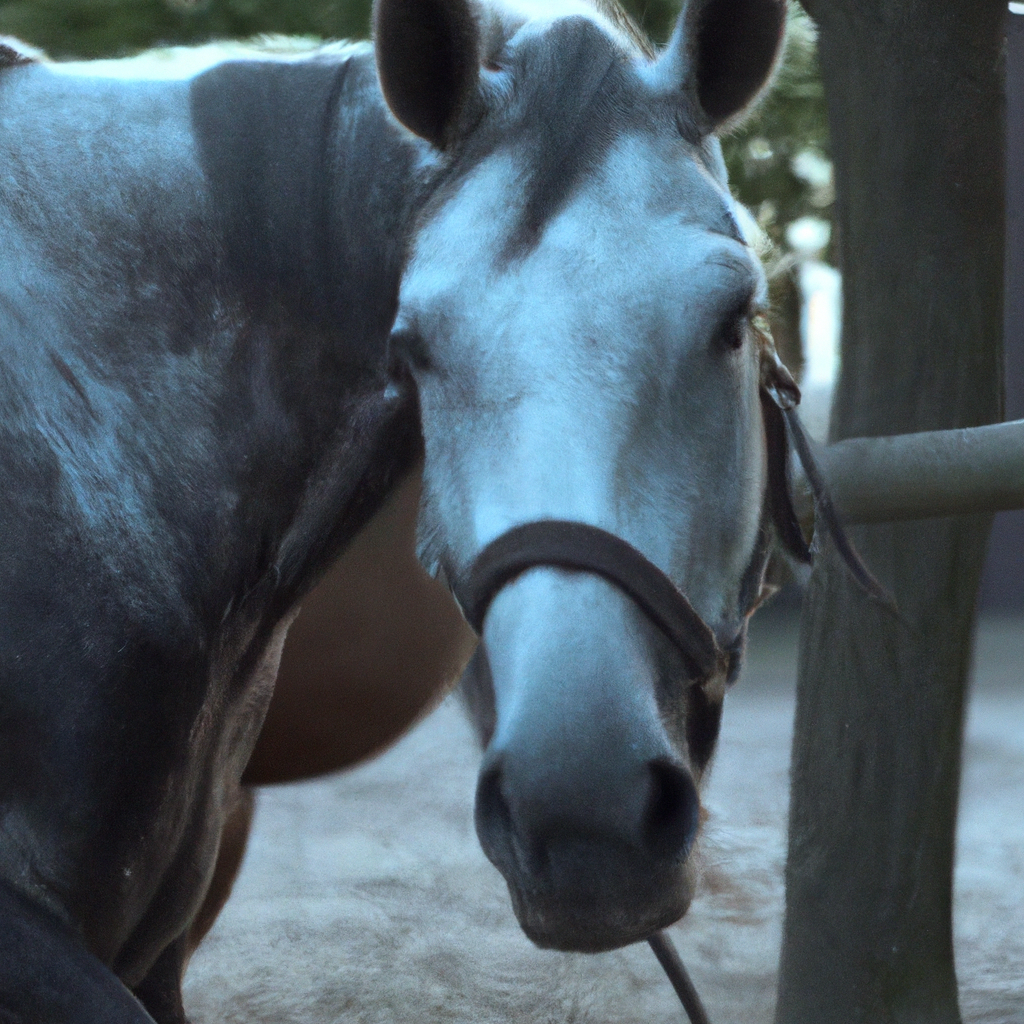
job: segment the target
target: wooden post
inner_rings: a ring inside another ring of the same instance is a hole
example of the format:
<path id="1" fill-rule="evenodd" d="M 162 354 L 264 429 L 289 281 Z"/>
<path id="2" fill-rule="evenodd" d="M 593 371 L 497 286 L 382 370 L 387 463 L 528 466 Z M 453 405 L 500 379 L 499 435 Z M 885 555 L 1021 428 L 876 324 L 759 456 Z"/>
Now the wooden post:
<path id="1" fill-rule="evenodd" d="M 977 591 L 990 517 L 978 516 L 851 529 L 862 555 L 896 600 L 905 622 L 862 595 L 826 546 L 812 575 L 804 606 L 794 746 L 786 908 L 776 1021 L 780 1024 L 956 1024 L 959 1020 L 951 925 L 953 844 L 959 780 L 963 704 Z M 980 425 L 1000 419 L 1003 266 L 1003 91 L 1001 57 L 1007 13 L 1004 0 L 805 0 L 817 22 L 836 170 L 838 246 L 845 284 L 842 365 L 831 429 L 833 439 Z"/>
<path id="2" fill-rule="evenodd" d="M 1006 418 L 1024 418 L 1024 4 L 1017 2 L 1011 7 L 1017 12 L 1010 15 L 1007 37 L 1006 70 L 1007 129 L 1006 236 L 1005 362 L 1006 372 L 1005 414 Z M 1001 610 L 1024 611 L 1024 510 L 998 514 L 994 521 L 982 589 L 982 605 Z"/>

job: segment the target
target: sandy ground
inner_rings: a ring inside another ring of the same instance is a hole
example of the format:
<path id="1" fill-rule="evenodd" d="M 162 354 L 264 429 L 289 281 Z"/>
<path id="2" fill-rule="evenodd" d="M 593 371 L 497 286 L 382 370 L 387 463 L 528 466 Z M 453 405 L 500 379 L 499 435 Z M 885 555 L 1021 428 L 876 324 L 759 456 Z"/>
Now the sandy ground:
<path id="1" fill-rule="evenodd" d="M 325 1024 L 336 1021 L 372 1024 L 487 1024 L 512 1021 L 533 1024 L 678 1024 L 684 1015 L 646 945 L 592 957 L 537 951 L 518 931 L 501 878 L 480 853 L 470 819 L 478 753 L 458 705 L 450 700 L 386 755 L 341 777 L 264 791 L 246 863 L 228 907 L 188 971 L 185 1003 L 196 1024 Z M 795 668 L 795 624 L 777 615 L 758 624 L 744 677 L 729 699 L 716 767 L 706 799 L 710 814 L 703 850 L 704 884 L 687 918 L 672 933 L 715 1023 L 767 1024 L 771 1019 L 783 900 L 787 782 Z M 955 932 L 963 1018 L 974 1023 L 1024 1022 L 1024 621 L 988 619 L 980 629 L 974 690 L 970 703 L 956 877 Z"/>

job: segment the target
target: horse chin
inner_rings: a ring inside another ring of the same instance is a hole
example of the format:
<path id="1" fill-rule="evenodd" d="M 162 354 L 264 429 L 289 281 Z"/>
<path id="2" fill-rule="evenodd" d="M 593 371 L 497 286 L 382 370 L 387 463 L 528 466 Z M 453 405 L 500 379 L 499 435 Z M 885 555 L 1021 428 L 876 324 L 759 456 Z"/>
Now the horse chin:
<path id="1" fill-rule="evenodd" d="M 514 911 L 524 933 L 537 947 L 567 952 L 597 953 L 612 950 L 641 941 L 678 921 L 688 910 L 693 894 L 693 872 L 688 863 L 671 869 L 656 869 L 639 885 L 623 884 L 619 878 L 602 885 L 572 887 L 570 891 L 524 889 L 517 879 L 506 877 Z"/>

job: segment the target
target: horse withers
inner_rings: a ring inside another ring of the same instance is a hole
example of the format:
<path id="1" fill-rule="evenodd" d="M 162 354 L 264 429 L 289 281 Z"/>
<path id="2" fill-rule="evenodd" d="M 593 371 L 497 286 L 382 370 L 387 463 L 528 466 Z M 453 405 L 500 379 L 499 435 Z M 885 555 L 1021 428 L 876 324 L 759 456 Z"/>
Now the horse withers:
<path id="1" fill-rule="evenodd" d="M 715 134 L 753 100 L 772 71 L 785 17 L 782 0 L 690 0 L 665 51 L 656 55 L 614 6 L 377 0 L 375 47 L 329 47 L 309 57 L 231 59 L 149 77 L 4 59 L 0 80 L 0 524 L 0 1021 L 181 1023 L 180 978 L 190 950 L 224 894 L 248 822 L 238 783 L 251 756 L 255 780 L 333 767 L 331 753 L 290 771 L 279 763 L 295 720 L 268 710 L 289 623 L 345 574 L 332 566 L 421 461 L 420 559 L 457 594 L 482 634 L 467 686 L 486 748 L 476 807 L 482 845 L 506 877 L 522 927 L 541 945 L 592 951 L 631 942 L 682 916 L 690 900 L 700 781 L 714 749 L 724 692 L 738 665 L 745 621 L 758 597 L 780 482 L 768 395 L 788 387 L 758 327 L 766 286 L 729 191 Z M 436 683 L 455 668 L 466 640 L 446 618 Z M 535 524 L 550 524 L 560 540 L 499 560 Z M 279 702 L 301 689 L 304 661 L 286 655 Z M 328 664 L 318 686 L 345 685 L 345 672 Z M 277 760 L 258 741 L 265 718 L 276 740 Z"/>

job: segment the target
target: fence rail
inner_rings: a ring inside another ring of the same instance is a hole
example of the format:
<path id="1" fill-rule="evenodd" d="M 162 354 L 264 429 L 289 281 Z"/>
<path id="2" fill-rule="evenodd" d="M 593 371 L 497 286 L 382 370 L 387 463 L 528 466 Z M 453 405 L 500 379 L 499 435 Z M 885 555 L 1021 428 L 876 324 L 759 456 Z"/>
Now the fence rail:
<path id="1" fill-rule="evenodd" d="M 846 523 L 875 523 L 973 513 L 988 513 L 1024 508 L 1024 419 L 987 426 L 884 437 L 851 439 L 818 448 L 817 454 L 834 503 Z M 794 483 L 796 507 L 802 523 L 813 523 L 813 501 L 805 475 L 798 471 Z"/>

